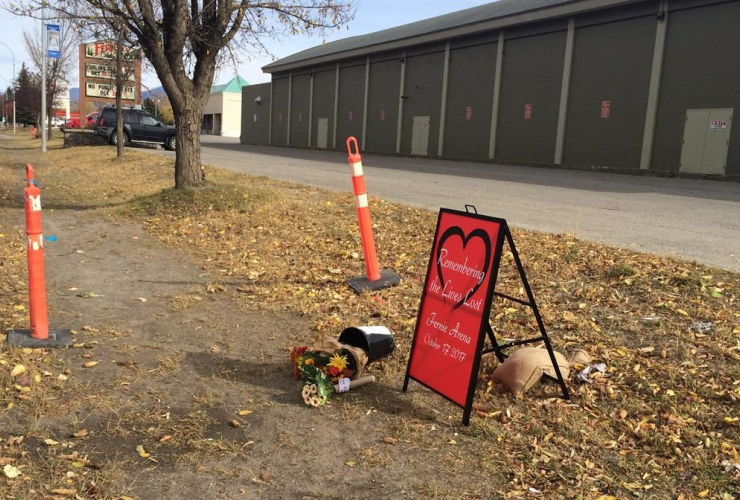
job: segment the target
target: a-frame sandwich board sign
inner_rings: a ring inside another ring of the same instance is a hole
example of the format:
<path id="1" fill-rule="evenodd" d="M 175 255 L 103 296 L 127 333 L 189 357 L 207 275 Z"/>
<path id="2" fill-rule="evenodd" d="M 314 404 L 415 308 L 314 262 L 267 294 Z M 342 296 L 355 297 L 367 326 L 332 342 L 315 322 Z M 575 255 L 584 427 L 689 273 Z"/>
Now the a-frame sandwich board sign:
<path id="1" fill-rule="evenodd" d="M 569 398 L 568 390 L 557 363 L 541 317 L 507 224 L 505 220 L 478 214 L 474 207 L 465 206 L 474 210 L 465 212 L 442 208 L 439 214 L 420 305 L 403 388 L 404 393 L 411 378 L 464 409 L 463 424 L 469 423 L 482 355 L 493 352 L 502 363 L 506 356 L 503 350 L 515 346 L 544 341 L 565 399 Z M 498 345 L 489 322 L 490 310 L 495 296 L 519 303 L 532 308 L 540 333 L 539 337 Z M 512 253 L 527 296 L 525 300 L 494 292 L 505 239 Z M 486 336 L 491 343 L 491 348 L 485 348 Z"/>

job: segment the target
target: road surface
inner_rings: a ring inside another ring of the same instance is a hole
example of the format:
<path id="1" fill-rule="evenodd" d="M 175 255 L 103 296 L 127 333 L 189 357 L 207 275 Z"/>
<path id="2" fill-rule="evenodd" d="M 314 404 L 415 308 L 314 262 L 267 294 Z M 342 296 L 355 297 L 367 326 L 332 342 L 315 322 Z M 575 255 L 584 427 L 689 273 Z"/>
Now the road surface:
<path id="1" fill-rule="evenodd" d="M 651 177 L 529 167 L 493 165 L 481 163 L 378 156 L 362 155 L 369 194 L 389 200 L 436 210 L 442 207 L 461 209 L 467 204 L 475 205 L 480 213 L 505 218 L 511 226 L 551 233 L 566 233 L 582 239 L 640 251 L 676 257 L 740 272 L 740 183 L 736 182 Z M 261 175 L 339 191 L 352 192 L 346 154 L 337 152 L 241 145 L 237 139 L 202 135 L 202 163 L 254 175 Z"/>

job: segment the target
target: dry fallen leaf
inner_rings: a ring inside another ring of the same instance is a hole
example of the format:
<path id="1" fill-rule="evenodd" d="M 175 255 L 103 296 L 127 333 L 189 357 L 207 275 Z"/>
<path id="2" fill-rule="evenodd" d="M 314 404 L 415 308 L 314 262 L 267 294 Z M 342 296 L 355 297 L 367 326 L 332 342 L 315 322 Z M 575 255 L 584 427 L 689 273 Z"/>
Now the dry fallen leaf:
<path id="1" fill-rule="evenodd" d="M 98 365 L 100 363 L 97 361 L 89 361 L 91 362 L 87 362 L 82 365 L 86 368 L 90 368 Z"/>
<path id="2" fill-rule="evenodd" d="M 252 410 L 240 410 L 237 415 L 244 416 L 248 415 L 252 413 Z"/>
<path id="3" fill-rule="evenodd" d="M 44 442 L 46 445 L 51 446 L 57 445 L 60 443 L 51 439 L 45 439 Z"/>
<path id="4" fill-rule="evenodd" d="M 229 423 L 229 425 L 235 428 L 239 428 L 241 427 L 241 423 L 236 420 L 230 420 Z"/>
<path id="5" fill-rule="evenodd" d="M 89 431 L 86 429 L 82 429 L 72 434 L 73 437 L 77 438 L 81 438 L 89 434 Z"/>
<path id="6" fill-rule="evenodd" d="M 173 436 L 171 435 L 164 435 L 158 440 L 161 442 L 165 442 L 171 439 L 172 439 Z"/>
<path id="7" fill-rule="evenodd" d="M 353 467 L 357 464 L 356 463 L 355 461 L 349 461 L 345 462 L 345 465 L 352 467 Z"/>
<path id="8" fill-rule="evenodd" d="M 389 444 L 394 445 L 397 443 L 397 439 L 396 439 L 392 437 L 386 437 L 382 440 L 386 443 Z"/>
<path id="9" fill-rule="evenodd" d="M 19 364 L 15 365 L 15 366 L 11 372 L 11 378 L 15 378 L 25 373 L 26 371 L 25 365 Z"/>
<path id="10" fill-rule="evenodd" d="M 72 489 L 56 488 L 58 489 L 53 489 L 49 491 L 53 494 L 64 496 L 73 496 L 76 494 L 76 490 Z"/>
<path id="11" fill-rule="evenodd" d="M 20 475 L 22 473 L 17 468 L 9 464 L 4 467 L 3 471 L 6 476 L 7 477 L 11 479 L 12 479 Z"/>
<path id="12" fill-rule="evenodd" d="M 151 454 L 146 452 L 142 445 L 137 445 L 136 447 L 136 451 L 139 455 L 139 456 L 143 458 L 147 458 L 150 457 Z"/>

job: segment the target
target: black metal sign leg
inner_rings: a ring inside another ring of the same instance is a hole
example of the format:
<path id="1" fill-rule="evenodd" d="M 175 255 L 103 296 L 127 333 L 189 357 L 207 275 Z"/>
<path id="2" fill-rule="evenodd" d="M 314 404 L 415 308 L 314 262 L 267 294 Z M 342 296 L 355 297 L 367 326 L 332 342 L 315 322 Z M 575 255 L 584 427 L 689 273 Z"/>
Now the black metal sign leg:
<path id="1" fill-rule="evenodd" d="M 505 359 L 504 355 L 500 348 L 490 323 L 486 323 L 488 337 L 492 345 L 493 352 L 494 352 L 499 362 L 499 363 L 503 363 Z"/>
<path id="2" fill-rule="evenodd" d="M 543 322 L 533 294 L 529 284 L 522 264 L 515 246 L 510 230 L 507 225 L 505 232 L 506 232 L 506 238 L 511 250 L 531 307 L 535 316 L 538 326 L 550 358 L 565 400 L 570 400 L 569 393 L 564 379 L 562 375 Z"/>

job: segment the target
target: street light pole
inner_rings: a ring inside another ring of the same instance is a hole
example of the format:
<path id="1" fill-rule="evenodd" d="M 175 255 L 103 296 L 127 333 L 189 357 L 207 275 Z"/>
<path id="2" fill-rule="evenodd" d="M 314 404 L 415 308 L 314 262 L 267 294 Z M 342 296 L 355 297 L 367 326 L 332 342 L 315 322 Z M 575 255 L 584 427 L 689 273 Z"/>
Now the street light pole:
<path id="1" fill-rule="evenodd" d="M 6 87 L 6 89 L 3 93 L 3 102 L 2 111 L 3 123 L 6 130 L 7 128 L 7 117 L 6 113 L 7 95 L 7 88 L 9 87 L 8 82 L 5 78 L 0 76 L 5 83 Z"/>
<path id="2" fill-rule="evenodd" d="M 13 89 L 13 130 L 14 136 L 16 133 L 16 91 L 17 90 Z M 15 82 L 16 77 L 15 72 L 15 61 L 14 54 L 11 48 L 6 44 L 0 41 L 0 45 L 5 46 L 10 51 L 13 61 L 13 81 Z"/>

